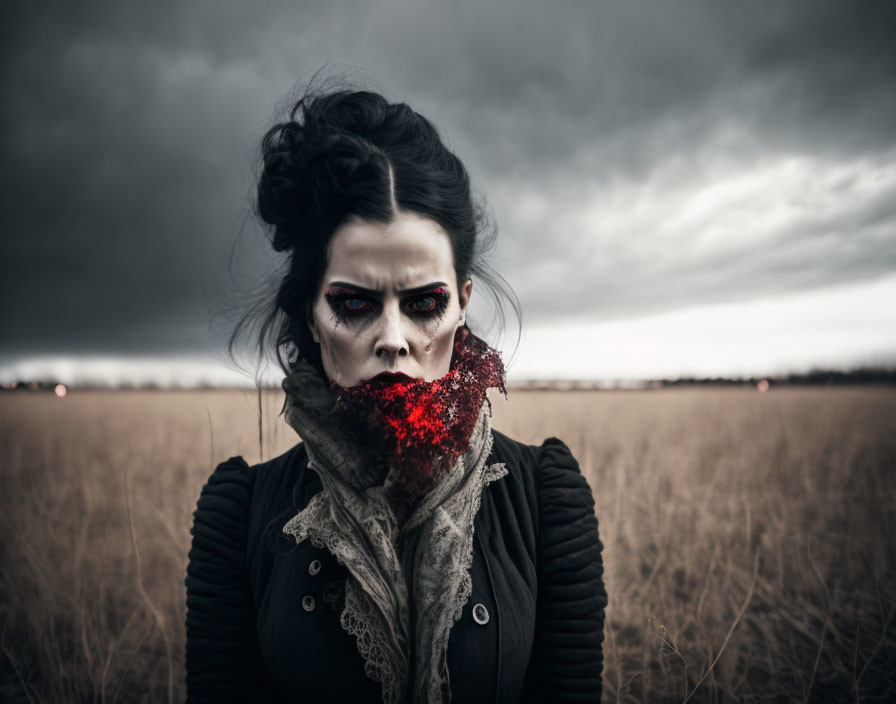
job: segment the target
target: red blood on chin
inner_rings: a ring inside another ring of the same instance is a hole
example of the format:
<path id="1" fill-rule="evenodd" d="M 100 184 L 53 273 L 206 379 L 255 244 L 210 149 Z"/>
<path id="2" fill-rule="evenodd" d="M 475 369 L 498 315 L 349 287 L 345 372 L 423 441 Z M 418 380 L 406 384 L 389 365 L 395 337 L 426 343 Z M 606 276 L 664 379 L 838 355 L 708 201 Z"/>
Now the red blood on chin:
<path id="1" fill-rule="evenodd" d="M 417 380 L 407 383 L 384 383 L 376 378 L 358 386 L 337 389 L 338 406 L 344 414 L 362 428 L 370 441 L 385 460 L 389 473 L 386 490 L 395 509 L 409 510 L 451 469 L 456 460 L 467 448 L 488 388 L 496 387 L 505 393 L 503 364 L 498 353 L 464 327 L 456 334 L 450 371 L 443 377 L 430 382 Z"/>

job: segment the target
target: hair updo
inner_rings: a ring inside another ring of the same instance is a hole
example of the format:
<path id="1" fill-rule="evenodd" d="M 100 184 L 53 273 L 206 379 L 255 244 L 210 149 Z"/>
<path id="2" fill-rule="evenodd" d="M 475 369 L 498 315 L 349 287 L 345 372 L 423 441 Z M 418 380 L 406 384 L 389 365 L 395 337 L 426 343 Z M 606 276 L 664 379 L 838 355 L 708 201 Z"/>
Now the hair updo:
<path id="1" fill-rule="evenodd" d="M 261 172 L 257 181 L 256 211 L 267 227 L 274 250 L 288 254 L 288 267 L 277 291 L 275 302 L 261 325 L 257 344 L 262 355 L 272 344 L 281 368 L 287 373 L 303 358 L 322 370 L 319 347 L 313 341 L 309 326 L 313 302 L 327 265 L 329 244 L 335 230 L 352 217 L 388 224 L 399 211 L 412 211 L 436 221 L 449 235 L 459 287 L 469 277 L 482 282 L 494 303 L 497 322 L 503 327 L 505 302 L 509 304 L 519 319 L 519 305 L 509 285 L 483 261 L 485 252 L 493 243 L 494 231 L 484 208 L 473 200 L 469 175 L 459 158 L 446 147 L 432 123 L 403 103 L 390 103 L 379 93 L 363 90 L 339 90 L 307 93 L 293 105 L 286 121 L 274 125 L 263 137 Z M 231 351 L 244 323 L 245 318 L 231 337 Z"/>

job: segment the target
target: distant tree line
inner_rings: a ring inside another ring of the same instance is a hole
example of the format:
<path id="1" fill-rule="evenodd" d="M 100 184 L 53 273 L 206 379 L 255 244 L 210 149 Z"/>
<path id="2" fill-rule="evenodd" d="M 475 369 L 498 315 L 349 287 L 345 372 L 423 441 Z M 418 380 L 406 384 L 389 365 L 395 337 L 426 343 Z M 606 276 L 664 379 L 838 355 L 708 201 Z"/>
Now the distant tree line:
<path id="1" fill-rule="evenodd" d="M 851 371 L 828 370 L 814 370 L 801 374 L 791 374 L 779 376 L 743 378 L 727 378 L 723 377 L 705 378 L 685 377 L 672 380 L 660 380 L 659 385 L 666 386 L 697 385 L 754 386 L 765 380 L 770 386 L 783 385 L 823 386 L 840 385 L 896 384 L 896 368 L 860 368 Z"/>
<path id="2" fill-rule="evenodd" d="M 766 385 L 766 387 L 783 386 L 896 385 L 896 368 L 879 368 L 867 367 L 848 371 L 836 370 L 813 370 L 806 373 L 763 377 L 736 378 L 728 377 L 682 377 L 673 379 L 634 381 L 576 380 L 536 380 L 514 382 L 511 387 L 533 390 L 591 390 L 614 389 L 640 389 L 698 385 L 713 386 L 753 386 Z M 0 385 L 0 391 L 55 391 L 59 381 L 20 381 Z M 89 389 L 115 388 L 125 390 L 165 390 L 171 388 L 183 389 L 188 387 L 178 386 L 166 386 L 150 382 L 137 384 L 120 384 L 113 386 L 105 386 L 94 384 L 73 384 L 70 388 Z M 187 388 L 198 390 L 209 390 L 222 387 L 203 381 Z M 274 390 L 279 386 L 266 387 Z"/>

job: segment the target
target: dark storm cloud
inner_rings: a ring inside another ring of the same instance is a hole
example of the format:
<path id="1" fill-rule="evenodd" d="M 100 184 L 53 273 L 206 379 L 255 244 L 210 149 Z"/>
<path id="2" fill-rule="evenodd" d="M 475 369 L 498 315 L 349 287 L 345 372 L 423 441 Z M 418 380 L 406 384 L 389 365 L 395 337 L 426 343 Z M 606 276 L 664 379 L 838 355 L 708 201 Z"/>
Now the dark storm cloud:
<path id="1" fill-rule="evenodd" d="M 502 230 L 499 265 L 518 289 L 530 321 L 562 311 L 570 294 L 598 296 L 600 316 L 614 316 L 703 301 L 799 289 L 881 274 L 896 267 L 890 193 L 858 191 L 844 183 L 845 194 L 862 196 L 849 207 L 763 231 L 777 246 L 759 251 L 750 232 L 740 232 L 722 248 L 669 247 L 647 227 L 637 234 L 601 222 L 599 202 L 591 219 L 574 216 L 584 196 L 606 188 L 654 197 L 674 170 L 684 195 L 689 179 L 705 184 L 719 164 L 731 174 L 780 155 L 804 156 L 835 167 L 865 160 L 883 172 L 896 144 L 894 13 L 889 2 L 771 4 L 698 2 L 514 4 L 326 3 L 108 3 L 14 4 L 3 31 L 2 196 L 2 353 L 177 350 L 200 344 L 210 307 L 208 291 L 226 280 L 226 263 L 236 237 L 251 253 L 237 258 L 249 270 L 259 269 L 253 243 L 263 242 L 254 225 L 243 223 L 249 210 L 252 165 L 258 138 L 293 84 L 327 62 L 363 67 L 382 88 L 436 119 L 489 196 Z M 529 219 L 521 203 L 540 194 L 548 204 Z"/>

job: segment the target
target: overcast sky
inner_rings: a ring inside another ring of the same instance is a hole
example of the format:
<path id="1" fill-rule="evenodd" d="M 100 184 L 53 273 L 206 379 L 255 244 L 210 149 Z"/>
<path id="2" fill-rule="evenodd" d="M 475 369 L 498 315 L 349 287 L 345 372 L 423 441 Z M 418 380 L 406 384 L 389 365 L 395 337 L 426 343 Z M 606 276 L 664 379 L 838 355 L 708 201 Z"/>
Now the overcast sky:
<path id="1" fill-rule="evenodd" d="M 357 79 L 413 106 L 436 122 L 488 198 L 501 233 L 494 264 L 515 288 L 523 307 L 523 335 L 511 372 L 514 377 L 644 378 L 682 374 L 762 374 L 827 366 L 896 363 L 896 8 L 892 2 L 451 2 L 23 2 L 12 0 L 0 33 L 3 90 L 0 270 L 0 382 L 50 362 L 71 377 L 82 363 L 98 374 L 122 374 L 130 359 L 145 369 L 177 366 L 194 377 L 204 357 L 221 354 L 227 318 L 215 317 L 238 292 L 227 266 L 251 279 L 275 268 L 260 227 L 251 218 L 252 185 L 259 139 L 303 80 L 327 63 L 329 72 L 358 70 Z"/>

